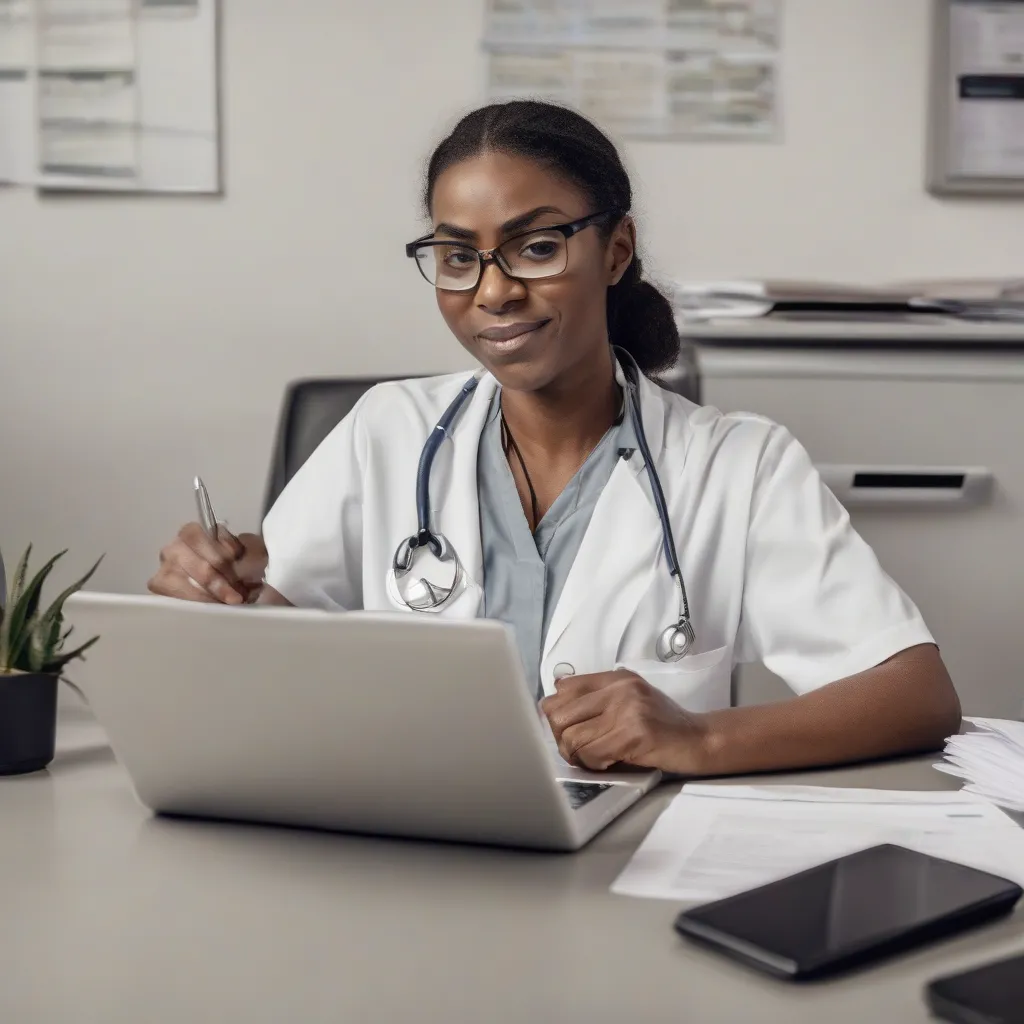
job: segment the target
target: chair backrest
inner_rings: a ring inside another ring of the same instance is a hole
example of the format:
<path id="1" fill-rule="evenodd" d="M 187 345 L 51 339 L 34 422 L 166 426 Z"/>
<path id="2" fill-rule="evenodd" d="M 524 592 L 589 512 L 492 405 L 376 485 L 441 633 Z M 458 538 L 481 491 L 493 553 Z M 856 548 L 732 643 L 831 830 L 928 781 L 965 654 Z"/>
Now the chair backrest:
<path id="1" fill-rule="evenodd" d="M 289 480 L 329 433 L 352 409 L 364 393 L 378 383 L 399 378 L 367 378 L 317 378 L 295 381 L 288 386 L 283 400 L 264 504 L 264 512 L 268 511 Z M 660 385 L 699 404 L 701 397 L 700 377 L 692 350 L 684 349 L 677 364 L 658 379 Z"/>
<path id="2" fill-rule="evenodd" d="M 264 514 L 269 510 L 289 480 L 333 429 L 354 407 L 363 394 L 378 383 L 395 378 L 368 378 L 317 378 L 294 381 L 287 387 L 282 404 L 264 503 Z"/>

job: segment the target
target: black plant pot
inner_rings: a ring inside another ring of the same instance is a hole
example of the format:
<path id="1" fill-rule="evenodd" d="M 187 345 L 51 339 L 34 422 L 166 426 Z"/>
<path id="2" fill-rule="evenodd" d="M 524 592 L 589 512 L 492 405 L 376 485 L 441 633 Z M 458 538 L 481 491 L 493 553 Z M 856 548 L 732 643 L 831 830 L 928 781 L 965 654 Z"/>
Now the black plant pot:
<path id="1" fill-rule="evenodd" d="M 27 773 L 43 769 L 52 761 L 55 750 L 56 716 L 58 677 L 54 675 L 36 674 L 0 675 L 0 776 Z"/>

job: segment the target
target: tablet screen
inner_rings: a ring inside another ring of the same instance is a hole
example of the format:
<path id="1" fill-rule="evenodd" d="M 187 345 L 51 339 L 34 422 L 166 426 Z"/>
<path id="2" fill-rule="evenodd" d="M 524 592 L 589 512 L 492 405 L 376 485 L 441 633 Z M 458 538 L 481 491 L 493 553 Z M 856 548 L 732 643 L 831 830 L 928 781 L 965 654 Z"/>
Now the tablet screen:
<path id="1" fill-rule="evenodd" d="M 757 889 L 686 912 L 680 917 L 679 930 L 710 940 L 788 974 L 796 974 L 814 966 L 840 960 L 854 952 L 884 944 L 901 935 L 954 916 L 965 909 L 999 899 L 1020 897 L 1020 888 L 1002 878 L 892 845 L 870 848 Z"/>

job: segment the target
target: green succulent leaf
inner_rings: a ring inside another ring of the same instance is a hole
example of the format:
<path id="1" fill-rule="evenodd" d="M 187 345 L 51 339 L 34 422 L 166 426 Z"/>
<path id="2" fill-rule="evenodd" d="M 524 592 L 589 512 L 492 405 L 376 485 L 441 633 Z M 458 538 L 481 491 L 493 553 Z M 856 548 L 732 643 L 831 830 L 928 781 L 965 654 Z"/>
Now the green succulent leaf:
<path id="1" fill-rule="evenodd" d="M 61 650 L 62 640 L 60 633 L 62 623 L 57 619 L 49 619 L 42 617 L 35 620 L 25 648 L 23 658 L 26 662 L 28 670 L 34 672 L 42 672 L 45 665 Z"/>
<path id="2" fill-rule="evenodd" d="M 41 671 L 48 674 L 59 674 L 70 661 L 77 659 L 83 658 L 84 652 L 93 646 L 101 637 L 96 636 L 72 651 L 60 654 L 45 663 Z"/>
<path id="3" fill-rule="evenodd" d="M 5 613 L 0 621 L 0 669 L 11 666 L 13 660 L 10 656 L 10 647 L 13 630 L 12 620 L 14 611 L 22 592 L 32 548 L 30 544 L 18 564 L 10 581 L 7 598 L 4 609 Z"/>
<path id="4" fill-rule="evenodd" d="M 27 573 L 29 561 L 32 549 L 31 543 L 24 553 L 18 565 L 12 578 L 9 590 L 9 604 L 15 603 L 21 595 Z"/>
<path id="5" fill-rule="evenodd" d="M 93 576 L 103 560 L 102 555 L 93 565 L 86 574 L 62 591 L 49 607 L 44 617 L 52 617 L 58 621 L 62 621 L 63 606 L 69 597 L 80 590 Z"/>
<path id="6" fill-rule="evenodd" d="M 98 560 L 85 575 L 63 590 L 44 611 L 40 611 L 43 585 L 56 563 L 66 552 L 62 551 L 49 560 L 26 584 L 31 545 L 19 563 L 13 578 L 6 609 L 0 608 L 0 673 L 23 672 L 59 674 L 67 663 L 79 657 L 97 641 L 97 636 L 72 651 L 63 652 L 64 645 L 73 629 L 64 630 L 63 607 L 68 598 L 83 587 L 95 573 L 102 559 Z"/>
<path id="7" fill-rule="evenodd" d="M 42 587 L 56 563 L 67 552 L 61 551 L 46 562 L 29 583 L 10 614 L 11 632 L 8 654 L 11 667 L 18 667 L 19 658 L 30 634 L 30 624 L 37 615 L 41 597 Z"/>

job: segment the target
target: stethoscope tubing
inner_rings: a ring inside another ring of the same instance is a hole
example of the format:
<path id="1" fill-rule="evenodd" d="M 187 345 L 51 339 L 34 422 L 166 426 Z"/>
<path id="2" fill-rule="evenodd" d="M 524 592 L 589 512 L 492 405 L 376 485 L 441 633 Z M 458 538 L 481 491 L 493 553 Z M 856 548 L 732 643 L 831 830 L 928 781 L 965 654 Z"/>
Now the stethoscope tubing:
<path id="1" fill-rule="evenodd" d="M 444 588 L 444 597 L 436 604 L 428 608 L 415 608 L 406 600 L 407 606 L 413 610 L 438 611 L 457 592 L 462 570 L 457 554 L 444 537 L 432 531 L 430 521 L 430 477 L 436 455 L 463 407 L 479 383 L 479 371 L 466 381 L 455 398 L 446 409 L 426 440 L 418 463 L 416 483 L 417 535 L 400 543 L 393 561 L 396 589 L 399 575 L 406 575 L 411 569 L 414 550 L 427 545 L 438 559 L 451 559 L 455 564 L 455 575 L 451 588 Z M 669 627 L 665 634 L 675 631 L 689 638 L 684 650 L 692 646 L 693 633 L 687 595 L 663 489 L 650 449 L 642 421 L 638 387 L 640 371 L 631 355 L 621 348 L 612 347 L 623 369 L 630 417 L 637 443 L 651 487 L 652 495 L 661 527 L 663 550 L 669 572 L 680 594 L 679 617 L 675 627 Z"/>

